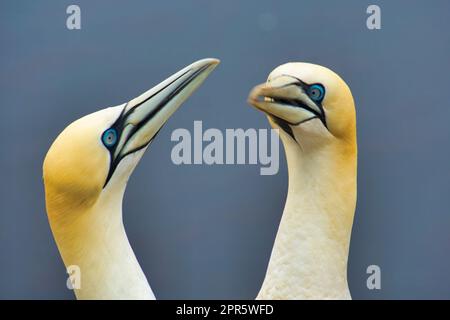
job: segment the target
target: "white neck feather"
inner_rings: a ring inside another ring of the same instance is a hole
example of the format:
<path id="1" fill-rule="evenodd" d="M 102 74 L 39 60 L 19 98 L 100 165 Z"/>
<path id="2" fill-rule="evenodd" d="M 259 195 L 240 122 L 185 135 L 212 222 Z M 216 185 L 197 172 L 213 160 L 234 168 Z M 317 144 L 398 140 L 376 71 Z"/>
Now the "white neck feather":
<path id="1" fill-rule="evenodd" d="M 66 267 L 70 265 L 78 265 L 81 272 L 81 289 L 75 289 L 75 293 L 78 299 L 156 299 L 131 247 L 124 229 L 122 218 L 122 199 L 125 185 L 122 190 L 106 190 L 89 212 L 75 213 L 78 217 L 70 224 L 70 228 L 64 229 L 54 228 L 55 237 Z"/>
<path id="2" fill-rule="evenodd" d="M 342 147 L 335 144 L 328 144 L 319 149 L 306 151 L 304 146 L 300 146 L 290 138 L 283 137 L 288 164 L 289 180 L 288 194 L 282 218 L 276 238 L 265 279 L 257 299 L 351 299 L 347 281 L 347 263 L 350 238 L 356 200 L 356 150 L 342 154 Z"/>

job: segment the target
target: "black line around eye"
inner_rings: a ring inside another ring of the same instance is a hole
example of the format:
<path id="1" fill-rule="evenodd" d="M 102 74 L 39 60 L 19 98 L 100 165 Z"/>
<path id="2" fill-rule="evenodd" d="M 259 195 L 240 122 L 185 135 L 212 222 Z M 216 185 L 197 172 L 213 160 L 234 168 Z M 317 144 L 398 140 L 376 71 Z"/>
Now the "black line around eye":
<path id="1" fill-rule="evenodd" d="M 294 79 L 298 82 L 291 84 L 294 84 L 298 86 L 309 96 L 308 92 L 310 87 L 316 85 L 320 86 L 323 90 L 323 95 L 321 99 L 317 101 L 314 100 L 310 98 L 313 103 L 321 110 L 321 114 L 319 118 L 327 129 L 328 129 L 325 111 L 322 105 L 322 102 L 326 94 L 326 90 L 324 85 L 321 83 L 315 83 L 309 84 L 296 77 L 291 75 L 283 74 L 283 76 L 286 76 Z"/>
<path id="2" fill-rule="evenodd" d="M 323 85 L 319 83 L 313 83 L 315 84 L 308 85 L 307 92 L 308 96 L 315 102 L 321 103 L 325 96 L 325 89 Z M 312 91 L 317 87 L 321 95 L 320 98 L 316 99 L 312 97 Z"/>

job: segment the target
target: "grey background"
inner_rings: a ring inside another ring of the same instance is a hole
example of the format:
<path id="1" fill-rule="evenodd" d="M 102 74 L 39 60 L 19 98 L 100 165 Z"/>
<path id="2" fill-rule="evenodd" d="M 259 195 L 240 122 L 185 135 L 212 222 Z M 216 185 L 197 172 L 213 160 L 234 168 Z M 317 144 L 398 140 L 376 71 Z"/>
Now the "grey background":
<path id="1" fill-rule="evenodd" d="M 328 66 L 340 74 L 351 87 L 357 104 L 359 155 L 358 199 L 349 260 L 349 285 L 354 298 L 450 298 L 450 193 L 450 128 L 450 81 L 449 1 L 337 1 L 204 1 L 2 1 L 0 5 L 0 71 L 1 133 L 0 298 L 73 298 L 73 293 L 65 288 L 66 273 L 50 231 L 45 211 L 41 167 L 44 156 L 54 138 L 67 124 L 88 113 L 129 100 L 191 62 L 204 57 L 218 57 L 223 61 L 202 87 L 172 117 L 151 146 L 130 180 L 124 202 L 124 219 L 129 238 L 152 287 L 159 298 L 254 298 L 261 284 L 283 208 L 287 185 L 286 165 L 282 148 L 279 175 L 261 177 L 257 165 L 223 166 L 174 166 L 170 159 L 170 133 L 177 128 L 193 129 L 193 120 L 203 120 L 203 128 L 269 128 L 265 117 L 245 104 L 251 86 L 263 81 L 274 67 L 287 61 L 308 61 Z M 366 27 L 366 8 L 373 2 L 382 7 L 382 30 L 370 32 Z M 73 3 L 80 5 L 82 12 L 82 31 L 66 30 L 66 7 Z M 378 264 L 382 271 L 382 291 L 369 291 L 366 287 L 366 266 Z"/>

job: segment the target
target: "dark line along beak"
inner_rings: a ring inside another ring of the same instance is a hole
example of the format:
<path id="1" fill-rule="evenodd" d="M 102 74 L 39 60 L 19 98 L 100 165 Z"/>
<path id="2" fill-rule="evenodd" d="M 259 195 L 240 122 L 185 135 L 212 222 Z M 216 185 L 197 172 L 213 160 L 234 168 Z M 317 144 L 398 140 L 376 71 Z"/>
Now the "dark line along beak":
<path id="1" fill-rule="evenodd" d="M 118 138 L 117 142 L 114 147 L 110 149 L 111 159 L 110 169 L 104 186 L 106 186 L 119 162 L 126 156 L 147 146 L 152 140 L 172 114 L 176 111 L 181 104 L 188 99 L 193 92 L 200 86 L 220 61 L 216 59 L 202 59 L 182 69 L 151 89 L 126 104 L 120 116 L 111 127 L 116 130 Z"/>
<path id="2" fill-rule="evenodd" d="M 271 116 L 285 121 L 291 125 L 297 125 L 315 118 L 319 118 L 325 125 L 325 116 L 321 107 L 309 99 L 301 83 L 297 80 L 289 76 L 280 76 L 269 83 L 259 85 L 253 88 L 249 95 L 248 102 L 253 106 Z"/>

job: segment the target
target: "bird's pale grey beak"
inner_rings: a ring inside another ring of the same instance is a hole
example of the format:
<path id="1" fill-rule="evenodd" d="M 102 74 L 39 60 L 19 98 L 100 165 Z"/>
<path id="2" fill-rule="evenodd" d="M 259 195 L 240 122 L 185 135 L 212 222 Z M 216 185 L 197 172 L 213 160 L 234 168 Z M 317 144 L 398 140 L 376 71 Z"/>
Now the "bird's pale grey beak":
<path id="1" fill-rule="evenodd" d="M 316 105 L 308 96 L 298 79 L 288 76 L 280 76 L 267 83 L 261 84 L 254 87 L 250 93 L 248 99 L 248 103 L 272 117 L 283 120 L 290 125 L 297 125 L 312 119 L 317 118 L 324 119 L 323 110 Z"/>
<path id="2" fill-rule="evenodd" d="M 220 61 L 212 58 L 197 61 L 179 71 L 151 89 L 126 104 L 120 116 L 115 123 L 111 126 L 117 133 L 117 142 L 114 147 L 110 150 L 111 156 L 111 160 L 110 171 L 107 179 L 105 185 L 107 184 L 120 160 L 129 154 L 146 147 L 151 141 L 168 119 L 189 96 L 199 87 Z"/>

